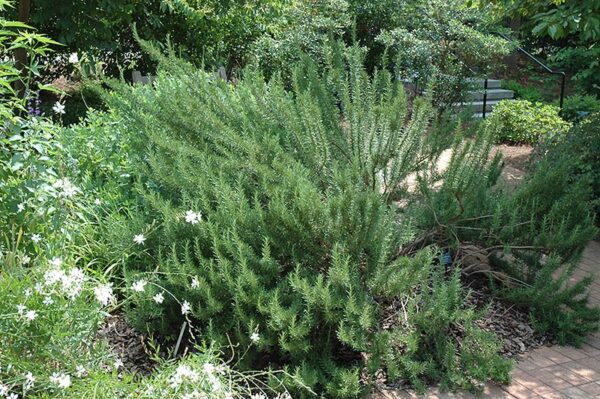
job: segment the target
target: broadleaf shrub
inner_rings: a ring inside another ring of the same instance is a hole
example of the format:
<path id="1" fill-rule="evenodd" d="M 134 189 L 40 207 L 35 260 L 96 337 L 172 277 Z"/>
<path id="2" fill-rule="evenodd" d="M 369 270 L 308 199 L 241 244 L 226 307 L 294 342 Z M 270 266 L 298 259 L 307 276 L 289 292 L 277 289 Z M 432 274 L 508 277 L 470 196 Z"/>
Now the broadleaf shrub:
<path id="1" fill-rule="evenodd" d="M 561 111 L 561 115 L 565 120 L 575 122 L 583 119 L 589 115 L 600 111 L 600 101 L 595 95 L 581 95 L 577 94 L 575 95 L 564 97 L 563 107 Z M 553 105 L 558 106 L 560 102 L 555 101 Z"/>
<path id="2" fill-rule="evenodd" d="M 585 179 L 590 180 L 592 187 L 592 195 L 591 199 L 593 208 L 596 214 L 596 223 L 600 225 L 600 112 L 596 112 L 573 126 L 566 135 L 543 143 L 535 150 L 539 158 L 546 159 L 551 168 L 566 162 L 573 162 L 574 166 L 571 170 L 571 180 L 574 181 Z"/>
<path id="3" fill-rule="evenodd" d="M 564 120 L 559 116 L 558 109 L 550 105 L 539 103 L 532 103 L 526 100 L 506 100 L 498 103 L 489 117 L 486 122 L 487 128 L 494 131 L 493 137 L 496 142 L 523 144 L 521 143 L 533 144 L 556 135 L 562 135 L 569 129 L 570 123 Z"/>
<path id="4" fill-rule="evenodd" d="M 123 122 L 139 155 L 137 173 L 142 206 L 127 217 L 108 217 L 105 226 L 116 254 L 130 253 L 125 269 L 126 280 L 139 288 L 127 307 L 128 317 L 138 326 L 174 335 L 184 319 L 193 323 L 198 339 L 242 346 L 241 368 L 282 365 L 311 388 L 331 397 L 354 397 L 362 393 L 361 369 L 386 369 L 392 380 L 405 379 L 420 387 L 423 381 L 441 380 L 449 387 L 476 388 L 480 382 L 491 378 L 506 381 L 509 365 L 496 354 L 497 341 L 474 326 L 465 327 L 465 337 L 478 351 L 463 349 L 449 330 L 473 320 L 457 278 L 447 281 L 435 261 L 435 249 L 428 245 L 401 256 L 401 249 L 415 238 L 411 219 L 398 217 L 393 201 L 406 194 L 406 179 L 438 159 L 442 149 L 431 130 L 431 106 L 427 99 L 418 99 L 409 107 L 401 85 L 385 69 L 370 77 L 363 67 L 364 51 L 337 45 L 328 49 L 325 70 L 307 58 L 294 71 L 291 93 L 277 79 L 267 82 L 251 70 L 234 86 L 170 57 L 164 59 L 154 86 L 134 87 L 118 84 L 107 101 Z M 401 326 L 385 331 L 380 322 L 385 303 L 402 296 L 412 304 L 409 318 Z M 443 308 L 438 321 L 414 315 L 423 307 L 433 314 Z M 159 307 L 155 299 L 159 293 L 165 298 Z M 361 352 L 374 354 L 364 363 Z"/>

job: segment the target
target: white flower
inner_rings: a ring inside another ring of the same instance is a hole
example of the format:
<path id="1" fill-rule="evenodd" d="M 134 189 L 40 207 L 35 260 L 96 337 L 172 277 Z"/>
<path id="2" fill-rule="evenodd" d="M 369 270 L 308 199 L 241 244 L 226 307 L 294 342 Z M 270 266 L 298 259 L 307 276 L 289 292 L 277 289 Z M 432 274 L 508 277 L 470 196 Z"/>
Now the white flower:
<path id="1" fill-rule="evenodd" d="M 154 301 L 158 304 L 162 304 L 164 300 L 164 296 L 162 292 L 158 292 L 153 298 Z"/>
<path id="2" fill-rule="evenodd" d="M 39 282 L 38 282 L 34 285 L 34 289 L 37 293 L 41 293 L 43 290 L 43 285 Z"/>
<path id="3" fill-rule="evenodd" d="M 23 304 L 19 304 L 18 306 L 17 304 L 17 310 L 19 315 L 23 315 L 25 312 L 27 308 Z"/>
<path id="4" fill-rule="evenodd" d="M 5 396 L 7 395 L 9 391 L 9 387 L 8 386 L 1 383 L 0 384 L 0 396 Z"/>
<path id="5" fill-rule="evenodd" d="M 147 281 L 143 279 L 142 279 L 133 283 L 131 289 L 136 292 L 143 292 L 147 283 Z"/>
<path id="6" fill-rule="evenodd" d="M 83 285 L 86 279 L 86 277 L 82 270 L 78 268 L 73 268 L 70 272 L 63 277 L 62 282 L 62 287 L 63 293 L 72 299 L 76 297 L 81 293 L 83 289 Z"/>
<path id="7" fill-rule="evenodd" d="M 266 395 L 262 393 L 258 393 L 250 396 L 250 399 L 268 399 Z"/>
<path id="8" fill-rule="evenodd" d="M 207 362 L 203 364 L 203 371 L 207 374 L 213 374 L 215 371 L 216 370 L 214 365 L 211 363 Z"/>
<path id="9" fill-rule="evenodd" d="M 65 112 L 65 106 L 61 103 L 58 100 L 53 107 L 53 111 L 58 114 L 64 114 Z"/>
<path id="10" fill-rule="evenodd" d="M 78 55 L 75 51 L 75 53 L 71 53 L 69 57 L 69 63 L 74 64 L 78 63 L 79 61 Z"/>
<path id="11" fill-rule="evenodd" d="M 5 398 L 8 399 L 18 399 L 18 395 L 16 393 L 12 393 L 10 394 Z"/>
<path id="12" fill-rule="evenodd" d="M 71 379 L 69 375 L 67 374 L 61 374 L 54 372 L 50 378 L 49 378 L 51 382 L 55 384 L 60 388 L 66 389 L 67 388 L 71 385 Z"/>
<path id="13" fill-rule="evenodd" d="M 25 317 L 28 322 L 34 321 L 37 316 L 37 312 L 34 310 L 30 310 L 26 312 Z"/>
<path id="14" fill-rule="evenodd" d="M 184 301 L 181 307 L 181 311 L 182 315 L 185 315 L 189 313 L 191 309 L 191 306 L 188 301 Z"/>
<path id="15" fill-rule="evenodd" d="M 46 285 L 53 285 L 58 282 L 63 280 L 65 277 L 65 272 L 61 269 L 54 268 L 49 270 L 44 273 L 44 281 Z"/>
<path id="16" fill-rule="evenodd" d="M 101 205 L 102 202 L 101 201 L 99 198 L 97 198 L 94 200 L 94 204 L 98 206 Z"/>
<path id="17" fill-rule="evenodd" d="M 31 297 L 32 293 L 32 290 L 28 288 L 24 290 L 24 296 L 27 298 Z"/>
<path id="18" fill-rule="evenodd" d="M 59 189 L 59 196 L 62 196 L 68 198 L 73 197 L 78 191 L 79 193 L 79 189 L 70 182 L 67 178 L 63 178 L 56 181 L 53 185 L 54 189 Z"/>
<path id="19" fill-rule="evenodd" d="M 197 382 L 199 379 L 199 374 L 187 365 L 183 364 L 179 365 L 174 374 L 170 379 L 172 389 L 178 387 L 183 381 L 187 379 L 191 382 Z"/>
<path id="20" fill-rule="evenodd" d="M 114 297 L 112 288 L 112 284 L 103 284 L 99 285 L 94 288 L 94 293 L 98 302 L 105 306 L 106 306 L 114 300 Z"/>
<path id="21" fill-rule="evenodd" d="M 26 380 L 24 384 L 24 389 L 27 390 L 33 388 L 34 384 L 36 379 L 35 378 L 31 372 L 28 372 L 25 377 Z"/>
<path id="22" fill-rule="evenodd" d="M 120 368 L 124 366 L 124 365 L 123 361 L 119 358 L 117 358 L 114 363 L 114 368 L 118 370 Z"/>
<path id="23" fill-rule="evenodd" d="M 259 333 L 255 332 L 250 335 L 250 339 L 253 343 L 257 343 L 260 339 Z"/>
<path id="24" fill-rule="evenodd" d="M 19 203 L 17 206 L 18 213 L 20 213 L 24 211 L 26 206 L 26 203 Z"/>
<path id="25" fill-rule="evenodd" d="M 81 378 L 86 374 L 86 370 L 82 365 L 78 365 L 76 368 L 76 377 Z"/>
<path id="26" fill-rule="evenodd" d="M 40 237 L 42 236 L 36 233 L 31 236 L 31 240 L 35 243 L 36 243 L 36 244 L 40 242 L 42 238 Z"/>
<path id="27" fill-rule="evenodd" d="M 46 296 L 43 302 L 44 305 L 48 306 L 53 304 L 54 302 L 54 301 L 50 296 Z"/>
<path id="28" fill-rule="evenodd" d="M 199 280 L 195 277 L 194 277 L 191 282 L 191 288 L 195 289 L 199 288 Z"/>
<path id="29" fill-rule="evenodd" d="M 185 217 L 186 222 L 193 224 L 197 224 L 201 219 L 201 213 L 199 212 L 195 212 L 191 210 L 190 210 L 186 212 Z"/>
<path id="30" fill-rule="evenodd" d="M 23 255 L 21 259 L 21 263 L 24 265 L 26 265 L 30 263 L 31 259 L 31 257 L 27 255 Z"/>
<path id="31" fill-rule="evenodd" d="M 139 235 L 135 235 L 133 239 L 135 243 L 139 244 L 140 245 L 144 244 L 144 243 L 146 239 L 144 235 L 142 234 L 137 234 Z"/>
<path id="32" fill-rule="evenodd" d="M 50 262 L 52 266 L 57 267 L 57 268 L 61 266 L 63 262 L 61 258 L 57 257 L 54 257 Z"/>

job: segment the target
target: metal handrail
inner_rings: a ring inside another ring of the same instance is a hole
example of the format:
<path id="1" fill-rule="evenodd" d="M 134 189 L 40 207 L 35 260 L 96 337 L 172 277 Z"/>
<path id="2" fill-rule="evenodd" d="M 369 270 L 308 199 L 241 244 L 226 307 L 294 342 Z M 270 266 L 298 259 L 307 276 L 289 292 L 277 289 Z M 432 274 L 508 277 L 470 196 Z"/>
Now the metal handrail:
<path id="1" fill-rule="evenodd" d="M 566 75 L 565 72 L 560 71 L 556 71 L 552 69 L 534 56 L 518 45 L 516 45 L 517 50 L 524 54 L 536 63 L 543 69 L 548 73 L 561 76 L 560 101 L 560 110 L 562 111 L 563 107 Z M 496 32 L 497 35 L 512 43 L 517 43 L 513 39 L 506 35 L 499 32 Z"/>

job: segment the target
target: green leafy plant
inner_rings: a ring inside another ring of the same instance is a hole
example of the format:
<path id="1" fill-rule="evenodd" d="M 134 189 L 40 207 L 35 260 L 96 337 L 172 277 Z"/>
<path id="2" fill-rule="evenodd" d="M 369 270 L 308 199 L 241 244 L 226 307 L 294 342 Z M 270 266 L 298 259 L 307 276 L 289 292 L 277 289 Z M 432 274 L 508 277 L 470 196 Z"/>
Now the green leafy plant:
<path id="1" fill-rule="evenodd" d="M 448 387 L 476 388 L 478 382 L 491 378 L 506 379 L 508 366 L 496 355 L 496 341 L 476 328 L 466 327 L 466 338 L 483 350 L 478 354 L 460 351 L 455 338 L 440 339 L 449 329 L 472 320 L 456 281 L 449 284 L 450 297 L 424 294 L 430 285 L 445 287 L 432 270 L 436 250 L 427 246 L 403 256 L 397 253 L 414 238 L 411 219 L 398 218 L 391 203 L 406 194 L 405 179 L 414 172 L 426 170 L 428 160 L 437 158 L 442 149 L 435 132 L 429 133 L 432 110 L 427 99 L 418 99 L 409 107 L 401 84 L 385 69 L 370 77 L 363 67 L 365 51 L 336 44 L 326 50 L 325 69 L 307 58 L 294 70 L 291 93 L 277 78 L 268 82 L 251 70 L 234 86 L 171 57 L 163 58 L 155 86 L 133 87 L 119 84 L 106 100 L 130 133 L 138 162 L 136 169 L 141 206 L 130 211 L 128 216 L 108 216 L 100 227 L 115 254 L 128 254 L 123 273 L 134 294 L 126 309 L 128 317 L 135 325 L 174 335 L 183 321 L 193 324 L 196 337 L 219 344 L 233 343 L 244 356 L 238 365 L 243 368 L 264 368 L 278 364 L 311 388 L 330 397 L 355 397 L 364 390 L 359 378 L 364 367 L 373 373 L 382 367 L 395 379 L 444 380 Z M 380 319 L 384 304 L 400 296 L 410 299 L 413 306 L 404 329 L 390 334 L 383 330 Z M 423 303 L 426 308 L 446 309 L 436 331 L 427 331 L 426 321 L 415 316 Z M 433 335 L 418 339 L 414 329 Z M 368 361 L 361 360 L 360 352 L 373 353 Z M 421 158 L 423 163 L 406 161 Z"/>
<path id="2" fill-rule="evenodd" d="M 577 158 L 565 156 L 556 164 L 545 161 L 536 166 L 515 191 L 506 190 L 494 183 L 498 173 L 497 165 L 489 162 L 490 147 L 474 144 L 475 148 L 466 153 L 480 154 L 464 159 L 465 151 L 455 153 L 446 173 L 446 179 L 439 188 L 426 183 L 421 186 L 426 193 L 424 206 L 418 202 L 413 210 L 425 237 L 432 237 L 441 246 L 447 246 L 466 270 L 487 274 L 495 283 L 498 293 L 528 312 L 539 330 L 552 333 L 564 344 L 580 344 L 588 332 L 597 330 L 600 317 L 600 310 L 589 303 L 590 276 L 573 284 L 575 266 L 588 242 L 597 234 L 590 205 L 591 193 L 590 181 L 586 178 L 572 179 L 572 173 L 576 170 Z M 477 254 L 487 260 L 467 264 L 461 253 L 465 245 L 477 247 Z M 470 163 L 474 169 L 463 167 L 464 162 Z M 494 136 L 496 132 L 492 129 L 486 133 Z"/>
<path id="3" fill-rule="evenodd" d="M 11 20 L 6 17 L 6 13 L 12 6 L 12 2 L 8 0 L 0 0 L 0 51 L 6 59 L 0 64 L 0 119 L 13 123 L 19 114 L 27 112 L 27 99 L 35 89 L 55 91 L 52 87 L 40 84 L 33 84 L 33 77 L 39 77 L 41 68 L 40 63 L 41 58 L 51 53 L 51 46 L 60 44 L 45 36 L 35 32 L 34 28 L 21 22 Z M 19 53 L 19 59 L 15 56 Z"/>
<path id="4" fill-rule="evenodd" d="M 529 101 L 533 103 L 540 103 L 544 102 L 544 98 L 541 92 L 537 88 L 529 86 L 525 86 L 518 82 L 514 80 L 502 80 L 502 87 L 505 89 L 514 91 L 515 98 Z"/>
<path id="5" fill-rule="evenodd" d="M 577 94 L 565 97 L 562 110 L 561 111 L 561 115 L 565 120 L 575 122 L 583 119 L 590 114 L 600 111 L 600 100 L 596 97 L 592 95 L 582 95 Z M 557 106 L 560 104 L 556 101 L 553 105 Z"/>
<path id="6" fill-rule="evenodd" d="M 532 103 L 526 100 L 513 100 L 508 101 L 502 101 L 495 106 L 494 110 L 485 123 L 487 129 L 493 131 L 494 141 L 505 143 L 524 143 L 533 144 L 551 137 L 564 134 L 570 128 L 570 123 L 564 120 L 560 117 L 558 108 L 546 104 L 538 103 Z"/>
<path id="7" fill-rule="evenodd" d="M 575 167 L 571 171 L 571 177 L 573 181 L 584 179 L 590 179 L 592 186 L 592 199 L 593 208 L 596 213 L 596 222 L 600 225 L 600 156 L 600 130 L 599 126 L 600 118 L 600 113 L 596 112 L 573 126 L 565 136 L 543 143 L 536 151 L 540 160 L 545 159 L 550 163 L 552 168 L 569 160 L 575 163 Z"/>

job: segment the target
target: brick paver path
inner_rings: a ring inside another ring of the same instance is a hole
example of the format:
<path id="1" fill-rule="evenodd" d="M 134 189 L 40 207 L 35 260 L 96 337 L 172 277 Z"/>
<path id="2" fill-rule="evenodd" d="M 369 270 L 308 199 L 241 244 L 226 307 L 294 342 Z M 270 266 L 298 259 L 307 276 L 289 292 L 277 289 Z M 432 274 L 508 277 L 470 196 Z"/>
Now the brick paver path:
<path id="1" fill-rule="evenodd" d="M 600 332 L 588 337 L 585 344 L 580 348 L 555 346 L 538 348 L 526 355 L 521 356 L 512 374 L 512 383 L 508 386 L 498 386 L 490 384 L 485 387 L 484 393 L 480 397 L 469 393 L 442 393 L 433 387 L 424 395 L 417 395 L 413 392 L 407 391 L 389 391 L 373 393 L 373 397 L 378 399 L 417 398 L 452 398 L 463 399 L 481 397 L 485 398 L 528 399 L 540 398 L 555 399 L 579 399 L 600 398 Z M 591 273 L 599 276 L 594 282 L 591 288 L 592 303 L 600 306 L 600 241 L 592 241 L 586 250 L 583 259 L 574 275 L 573 280 L 581 278 Z"/>

